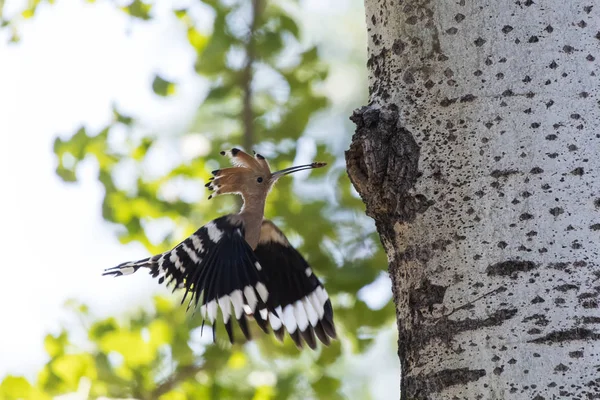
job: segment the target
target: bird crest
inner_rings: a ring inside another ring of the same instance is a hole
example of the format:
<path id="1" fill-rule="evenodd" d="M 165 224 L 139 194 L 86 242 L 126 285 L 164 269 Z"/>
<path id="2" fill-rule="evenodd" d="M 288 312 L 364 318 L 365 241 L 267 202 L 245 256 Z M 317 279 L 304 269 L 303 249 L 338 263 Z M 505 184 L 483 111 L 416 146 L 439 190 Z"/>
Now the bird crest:
<path id="1" fill-rule="evenodd" d="M 268 161 L 261 154 L 255 153 L 254 157 L 237 148 L 232 148 L 231 150 L 225 151 L 221 151 L 220 154 L 229 157 L 233 167 L 219 169 L 212 171 L 212 176 L 205 185 L 209 190 L 214 191 L 207 199 L 210 199 L 217 195 L 232 193 L 241 195 L 245 199 L 257 196 L 265 198 L 272 186 L 281 176 L 306 169 L 325 167 L 326 163 L 316 162 L 310 164 L 295 166 L 272 173 Z"/>

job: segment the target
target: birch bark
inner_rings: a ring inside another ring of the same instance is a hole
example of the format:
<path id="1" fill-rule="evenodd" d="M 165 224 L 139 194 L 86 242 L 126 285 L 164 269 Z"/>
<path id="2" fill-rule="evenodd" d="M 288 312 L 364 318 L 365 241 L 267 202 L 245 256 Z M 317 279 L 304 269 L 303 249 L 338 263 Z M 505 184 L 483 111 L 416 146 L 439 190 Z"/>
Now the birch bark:
<path id="1" fill-rule="evenodd" d="M 375 219 L 388 258 L 397 312 L 402 399 L 575 399 L 600 398 L 600 82 L 600 5 L 590 0 L 501 1 L 493 0 L 365 0 L 369 42 L 370 103 L 352 115 L 357 130 L 346 156 L 349 176 L 366 204 L 367 214 Z"/>

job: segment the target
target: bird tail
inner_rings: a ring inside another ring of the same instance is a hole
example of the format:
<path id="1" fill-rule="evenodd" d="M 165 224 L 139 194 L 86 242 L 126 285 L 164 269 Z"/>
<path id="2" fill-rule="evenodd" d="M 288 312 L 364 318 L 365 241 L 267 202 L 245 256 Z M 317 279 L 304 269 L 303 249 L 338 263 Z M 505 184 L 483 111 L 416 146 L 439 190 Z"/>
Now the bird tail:
<path id="1" fill-rule="evenodd" d="M 116 276 L 129 275 L 135 273 L 138 269 L 143 268 L 149 268 L 153 270 L 158 268 L 158 260 L 161 258 L 162 254 L 161 254 L 143 259 L 136 261 L 131 261 L 122 263 L 116 266 L 111 268 L 105 269 L 102 275 L 105 276 Z"/>

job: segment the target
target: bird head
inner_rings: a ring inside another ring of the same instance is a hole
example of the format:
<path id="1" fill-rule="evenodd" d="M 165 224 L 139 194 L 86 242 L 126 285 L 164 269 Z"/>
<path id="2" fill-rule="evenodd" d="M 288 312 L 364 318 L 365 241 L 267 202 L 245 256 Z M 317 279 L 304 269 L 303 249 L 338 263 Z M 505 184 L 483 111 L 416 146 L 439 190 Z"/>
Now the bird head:
<path id="1" fill-rule="evenodd" d="M 233 167 L 214 170 L 209 182 L 205 186 L 210 190 L 215 192 L 209 196 L 209 200 L 216 195 L 231 193 L 239 194 L 246 200 L 255 198 L 258 199 L 264 199 L 275 182 L 280 178 L 285 175 L 304 170 L 323 167 L 327 163 L 315 162 L 308 164 L 295 166 L 272 173 L 268 162 L 261 154 L 255 154 L 254 157 L 235 147 L 228 151 L 222 151 L 221 154 L 229 157 Z"/>

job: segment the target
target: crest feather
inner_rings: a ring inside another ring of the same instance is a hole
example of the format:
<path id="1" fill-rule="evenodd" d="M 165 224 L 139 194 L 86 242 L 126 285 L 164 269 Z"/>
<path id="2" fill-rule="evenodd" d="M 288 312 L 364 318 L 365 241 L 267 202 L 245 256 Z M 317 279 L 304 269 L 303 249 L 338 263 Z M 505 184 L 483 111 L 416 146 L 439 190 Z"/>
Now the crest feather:
<path id="1" fill-rule="evenodd" d="M 231 164 L 237 167 L 244 167 L 252 169 L 262 168 L 256 159 L 245 152 L 237 148 L 232 148 L 231 150 L 225 151 L 221 151 L 221 155 L 227 156 L 230 160 Z"/>

